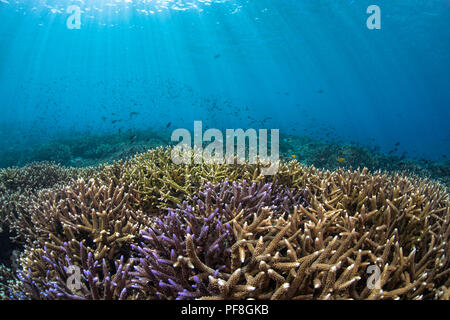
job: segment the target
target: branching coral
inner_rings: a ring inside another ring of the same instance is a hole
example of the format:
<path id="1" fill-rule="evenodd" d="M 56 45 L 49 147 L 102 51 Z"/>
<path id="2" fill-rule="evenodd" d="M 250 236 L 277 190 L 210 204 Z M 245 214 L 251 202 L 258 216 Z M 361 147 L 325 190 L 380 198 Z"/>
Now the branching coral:
<path id="1" fill-rule="evenodd" d="M 319 298 L 324 299 L 389 299 L 400 298 L 413 299 L 446 297 L 449 283 L 449 259 L 450 210 L 448 196 L 438 186 L 426 181 L 413 181 L 397 175 L 388 177 L 379 173 L 371 175 L 364 171 L 318 172 L 310 177 L 311 187 L 309 199 L 311 205 L 308 209 L 300 205 L 288 218 L 277 216 L 267 208 L 259 216 L 242 220 L 234 224 L 236 242 L 233 246 L 231 262 L 234 288 L 230 286 L 227 278 L 215 277 L 210 279 L 222 292 L 214 298 L 303 299 Z M 370 265 L 380 270 L 379 287 L 372 289 L 368 283 L 367 269 Z M 241 288 L 255 288 L 250 292 Z"/>
<path id="2" fill-rule="evenodd" d="M 42 259 L 46 262 L 45 268 L 49 271 L 39 277 L 38 281 L 34 279 L 33 273 L 29 268 L 28 272 L 20 272 L 18 276 L 29 297 L 36 299 L 101 300 L 136 298 L 138 297 L 132 295 L 132 290 L 126 290 L 130 283 L 129 270 L 133 262 L 125 262 L 123 256 L 115 260 L 111 267 L 111 260 L 96 258 L 88 248 L 86 248 L 83 242 L 79 242 L 79 250 L 74 250 L 75 244 L 66 241 L 60 248 L 61 253 L 51 250 L 44 246 Z"/>
<path id="3" fill-rule="evenodd" d="M 192 207 L 185 202 L 176 210 L 169 210 L 169 214 L 157 220 L 155 226 L 143 231 L 144 243 L 134 248 L 138 254 L 135 276 L 136 287 L 141 289 L 150 297 L 172 299 L 196 298 L 219 293 L 215 285 L 210 282 L 209 278 L 220 276 L 227 278 L 231 277 L 231 252 L 236 239 L 237 233 L 232 231 L 232 225 L 238 226 L 236 221 L 255 216 L 262 212 L 264 206 L 269 206 L 280 215 L 289 213 L 289 209 L 294 205 L 305 203 L 302 192 L 289 191 L 277 185 L 257 183 L 252 184 L 231 182 L 226 180 L 217 185 L 207 183 L 199 196 L 194 198 L 195 206 Z"/>
<path id="4" fill-rule="evenodd" d="M 230 165 L 209 164 L 176 165 L 171 162 L 169 149 L 160 148 L 91 172 L 89 180 L 80 179 L 47 189 L 40 189 L 21 210 L 22 215 L 9 215 L 20 231 L 25 248 L 20 260 L 20 279 L 22 288 L 16 296 L 45 299 L 301 299 L 449 299 L 450 275 L 450 211 L 448 190 L 437 183 L 424 179 L 380 172 L 369 173 L 367 169 L 326 171 L 304 166 L 295 161 L 281 163 L 278 173 L 273 176 L 262 176 L 258 165 Z M 81 286 L 76 290 L 68 285 L 72 265 L 81 269 Z"/>
<path id="5" fill-rule="evenodd" d="M 50 162 L 41 162 L 37 163 L 32 163 L 22 168 L 15 167 L 1 170 L 0 173 L 0 224 L 8 225 L 8 228 L 15 233 L 15 240 L 19 242 L 23 242 L 23 235 L 33 231 L 33 227 L 28 213 L 31 209 L 38 196 L 39 192 L 44 189 L 66 184 L 78 177 L 86 177 L 91 175 L 95 171 L 92 169 L 75 169 L 62 167 Z"/>
<path id="6" fill-rule="evenodd" d="M 66 183 L 75 177 L 76 177 L 84 170 L 62 167 L 50 162 L 34 162 L 22 168 L 14 167 L 6 169 L 2 169 L 0 172 L 0 182 L 8 189 L 12 191 L 24 190 L 27 189 L 38 190 L 51 187 L 59 183 Z"/>
<path id="7" fill-rule="evenodd" d="M 117 271 L 117 262 L 121 261 L 119 265 L 128 264 L 130 255 L 130 244 L 139 234 L 140 229 L 146 224 L 146 216 L 139 211 L 132 209 L 130 205 L 131 199 L 137 203 L 139 195 L 135 195 L 131 186 L 126 185 L 121 181 L 110 179 L 108 184 L 101 184 L 92 179 L 87 182 L 81 179 L 69 186 L 42 191 L 38 202 L 31 213 L 31 218 L 34 228 L 26 237 L 27 243 L 26 253 L 22 260 L 23 270 L 22 279 L 35 284 L 46 298 L 50 292 L 54 281 L 60 281 L 64 279 L 62 269 L 69 260 L 77 266 L 83 266 L 85 272 L 95 274 L 97 266 L 106 264 L 110 268 Z M 88 288 L 93 298 L 99 298 L 95 293 L 90 280 Z M 57 266 L 59 271 L 47 273 L 48 269 L 54 271 Z M 35 290 L 31 290 L 31 295 L 35 297 Z M 84 262 L 83 255 L 90 258 Z M 69 297 L 70 293 L 65 293 L 63 297 Z"/>
<path id="8" fill-rule="evenodd" d="M 223 214 L 227 221 L 231 221 L 242 215 L 246 216 L 260 213 L 263 207 L 269 206 L 273 210 L 281 214 L 289 214 L 293 206 L 302 205 L 308 207 L 305 197 L 305 190 L 290 189 L 278 184 L 257 182 L 250 183 L 245 180 L 241 183 L 225 181 L 215 185 L 209 182 L 199 191 L 199 195 L 193 197 L 193 203 L 195 203 L 196 212 L 203 216 L 207 215 L 213 211 L 218 210 Z"/>
<path id="9" fill-rule="evenodd" d="M 23 298 L 24 297 L 15 294 L 20 292 L 21 283 L 19 281 L 15 276 L 13 270 L 4 265 L 0 264 L 0 300 L 11 300 Z"/>
<path id="10" fill-rule="evenodd" d="M 448 285 L 450 216 L 448 195 L 439 185 L 426 181 L 409 179 L 400 175 L 370 174 L 365 170 L 328 172 L 311 170 L 299 180 L 309 186 L 306 191 L 310 207 L 305 207 L 306 201 L 263 208 L 268 202 L 260 201 L 260 207 L 253 207 L 259 200 L 257 193 L 250 196 L 246 193 L 236 202 L 241 189 L 235 184 L 230 188 L 208 185 L 198 198 L 194 198 L 195 208 L 184 205 L 178 215 L 171 214 L 171 219 L 186 215 L 213 216 L 222 214 L 221 226 L 234 228 L 229 268 L 217 269 L 223 262 L 210 266 L 200 254 L 208 251 L 203 244 L 194 243 L 195 237 L 186 232 L 174 239 L 169 238 L 175 232 L 171 229 L 148 238 L 154 239 L 146 246 L 136 249 L 148 259 L 140 260 L 147 268 L 136 267 L 142 284 L 151 279 L 150 286 L 164 298 L 189 298 L 193 297 L 231 299 L 255 298 L 260 299 L 396 299 L 446 298 Z M 179 266 L 179 261 L 186 262 L 185 272 L 193 270 L 203 276 L 189 274 L 190 283 L 182 285 L 184 277 L 173 265 Z M 368 267 L 379 268 L 379 280 L 371 290 Z M 172 247 L 182 250 L 161 256 L 158 248 Z M 171 272 L 161 273 L 146 273 L 145 269 L 163 267 Z M 276 208 L 293 209 L 289 214 L 280 214 Z M 170 295 L 161 295 L 159 285 L 170 291 Z M 160 226 L 174 226 L 171 222 L 159 222 Z M 228 248 L 222 248 L 224 256 L 228 257 Z"/>
<path id="11" fill-rule="evenodd" d="M 145 242 L 138 246 L 133 246 L 138 255 L 136 259 L 137 265 L 133 274 L 134 287 L 141 290 L 146 297 L 156 299 L 195 298 L 210 294 L 207 285 L 207 276 L 211 273 L 229 273 L 230 247 L 233 240 L 230 226 L 225 226 L 221 221 L 218 211 L 214 212 L 208 217 L 196 217 L 190 206 L 179 215 L 172 211 L 166 216 L 156 221 L 156 226 L 141 232 Z"/>
<path id="12" fill-rule="evenodd" d="M 142 194 L 142 201 L 138 206 L 145 211 L 156 212 L 162 208 L 164 209 L 175 206 L 190 198 L 197 193 L 206 182 L 217 183 L 225 179 L 232 181 L 256 181 L 273 182 L 271 176 L 266 177 L 261 174 L 261 168 L 264 164 L 259 164 L 251 165 L 247 163 L 230 165 L 226 164 L 209 163 L 182 165 L 178 165 L 173 162 L 171 158 L 171 148 L 158 148 L 137 156 L 130 160 L 129 168 L 125 174 L 127 181 L 133 183 L 138 193 Z"/>

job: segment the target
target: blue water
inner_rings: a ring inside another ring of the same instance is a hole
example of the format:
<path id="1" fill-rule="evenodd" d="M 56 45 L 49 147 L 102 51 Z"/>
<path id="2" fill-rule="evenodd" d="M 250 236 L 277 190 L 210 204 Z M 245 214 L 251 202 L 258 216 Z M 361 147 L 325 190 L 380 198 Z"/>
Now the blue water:
<path id="1" fill-rule="evenodd" d="M 0 0 L 0 148 L 25 147 L 60 137 L 101 134 L 130 129 L 164 128 L 170 122 L 172 128 L 181 127 L 193 130 L 193 120 L 202 120 L 205 126 L 219 128 L 279 128 L 281 133 L 312 136 L 320 138 L 331 137 L 345 143 L 353 142 L 366 146 L 379 145 L 382 151 L 388 151 L 399 141 L 398 151 L 433 159 L 450 154 L 450 0 L 332 0 L 136 1 L 96 0 L 76 1 Z M 381 30 L 369 30 L 366 25 L 368 6 L 373 4 L 381 7 Z M 74 4 L 81 7 L 81 29 L 67 29 L 67 7 Z"/>

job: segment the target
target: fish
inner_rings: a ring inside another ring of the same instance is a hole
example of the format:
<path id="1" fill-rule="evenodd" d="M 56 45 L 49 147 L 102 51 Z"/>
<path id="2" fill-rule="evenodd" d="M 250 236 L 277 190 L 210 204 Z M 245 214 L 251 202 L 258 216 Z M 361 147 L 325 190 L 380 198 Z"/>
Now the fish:
<path id="1" fill-rule="evenodd" d="M 320 94 L 324 93 L 325 92 L 321 89 L 316 92 Z"/>
<path id="2" fill-rule="evenodd" d="M 296 155 L 294 154 L 292 154 L 292 158 L 295 159 L 296 159 Z"/>
<path id="3" fill-rule="evenodd" d="M 344 162 L 346 159 L 342 157 L 341 157 L 337 160 L 341 163 Z"/>
<path id="4" fill-rule="evenodd" d="M 166 126 L 166 128 L 169 128 L 171 126 L 171 122 L 168 122 Z"/>
<path id="5" fill-rule="evenodd" d="M 395 146 L 399 146 L 400 144 L 400 142 L 396 142 L 395 145 Z"/>
<path id="6" fill-rule="evenodd" d="M 216 54 L 214 57 L 214 59 L 217 59 L 221 57 L 221 54 Z"/>

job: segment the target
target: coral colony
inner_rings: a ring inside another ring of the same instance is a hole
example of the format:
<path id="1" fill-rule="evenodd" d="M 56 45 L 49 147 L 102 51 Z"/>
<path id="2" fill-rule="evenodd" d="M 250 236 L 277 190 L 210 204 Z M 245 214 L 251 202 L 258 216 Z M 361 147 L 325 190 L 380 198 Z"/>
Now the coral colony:
<path id="1" fill-rule="evenodd" d="M 242 129 L 226 129 L 226 144 L 224 148 L 223 133 L 220 130 L 212 128 L 202 132 L 202 121 L 194 121 L 194 148 L 192 148 L 192 141 L 190 132 L 186 129 L 176 129 L 172 134 L 171 138 L 172 142 L 179 142 L 172 151 L 172 161 L 177 164 L 188 164 L 192 162 L 199 164 L 204 162 L 208 163 L 231 164 L 237 163 L 242 164 L 246 162 L 250 164 L 255 164 L 258 162 L 268 162 L 270 166 L 262 168 L 262 175 L 275 175 L 278 169 L 279 151 L 279 129 L 271 129 L 271 153 L 268 157 L 268 150 L 267 146 L 268 142 L 267 129 L 259 129 L 259 138 L 255 129 L 249 129 L 244 132 Z M 203 146 L 204 142 L 210 142 L 204 149 Z M 246 150 L 246 141 L 247 137 L 249 142 Z M 248 159 L 246 159 L 246 151 L 248 150 Z M 225 158 L 223 154 L 224 149 L 226 150 Z M 237 145 L 234 144 L 237 139 Z"/>
<path id="2" fill-rule="evenodd" d="M 370 172 L 366 169 L 328 171 L 302 165 L 297 160 L 281 161 L 276 174 L 266 175 L 261 172 L 268 164 L 257 161 L 253 163 L 231 164 L 212 162 L 177 164 L 172 161 L 172 147 L 153 149 L 125 161 L 88 169 L 69 169 L 49 163 L 32 164 L 21 169 L 15 168 L 0 171 L 1 206 L 0 219 L 2 226 L 9 234 L 17 257 L 11 265 L 0 267 L 0 293 L 3 299 L 297 299 L 450 299 L 450 272 L 450 213 L 448 189 L 437 182 L 396 173 Z"/>

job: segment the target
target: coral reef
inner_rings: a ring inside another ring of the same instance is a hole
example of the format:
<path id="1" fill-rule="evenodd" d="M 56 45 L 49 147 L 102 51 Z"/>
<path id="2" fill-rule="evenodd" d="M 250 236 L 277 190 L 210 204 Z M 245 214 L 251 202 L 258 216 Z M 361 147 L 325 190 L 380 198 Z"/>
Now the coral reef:
<path id="1" fill-rule="evenodd" d="M 19 295 L 22 289 L 22 285 L 15 275 L 12 269 L 4 265 L 0 264 L 0 300 L 7 300 L 20 299 L 25 297 Z"/>
<path id="2" fill-rule="evenodd" d="M 18 214 L 8 214 L 8 221 L 20 235 L 23 249 L 18 262 L 17 285 L 5 296 L 21 299 L 253 299 L 449 299 L 450 276 L 450 210 L 448 189 L 439 183 L 415 176 L 364 169 L 351 170 L 342 168 L 331 171 L 307 167 L 296 161 L 282 162 L 275 176 L 261 176 L 259 165 L 228 165 L 224 164 L 176 165 L 171 162 L 170 149 L 156 148 L 127 160 L 68 175 L 67 180 L 58 175 L 47 184 L 36 184 L 36 191 Z M 2 188 L 22 190 L 18 179 L 11 183 L 11 172 L 2 176 Z M 79 268 L 79 286 L 72 287 L 73 269 Z M 378 277 L 372 278 L 368 270 L 373 270 Z"/>
<path id="3" fill-rule="evenodd" d="M 97 166 L 102 164 L 125 159 L 139 153 L 145 152 L 146 150 L 170 143 L 170 133 L 163 133 L 153 130 L 139 131 L 137 130 L 129 131 L 110 134 L 96 135 L 74 134 L 69 138 L 60 138 L 49 141 L 45 143 L 25 148 L 21 146 L 10 145 L 8 148 L 0 149 L 0 168 L 4 168 L 14 166 L 24 166 L 34 162 L 48 161 L 57 163 L 63 166 L 80 167 Z"/>
<path id="4" fill-rule="evenodd" d="M 423 182 L 413 182 L 399 176 L 368 175 L 366 171 L 347 172 L 341 171 L 332 174 L 322 173 L 311 178 L 320 178 L 320 185 L 313 189 L 310 208 L 298 207 L 287 219 L 274 216 L 270 210 L 265 210 L 262 215 L 254 220 L 245 220 L 236 225 L 239 236 L 235 245 L 233 274 L 237 272 L 240 280 L 234 280 L 235 286 L 251 286 L 255 288 L 250 294 L 239 290 L 235 292 L 236 297 L 252 297 L 262 299 L 339 299 L 352 298 L 356 299 L 433 298 L 443 297 L 440 292 L 449 286 L 448 238 L 450 233 L 450 211 L 445 193 L 440 193 L 436 186 Z M 367 266 L 377 266 L 380 271 L 379 289 L 368 289 L 366 277 Z M 234 289 L 226 285 L 223 279 L 218 278 L 216 284 L 222 283 L 224 293 Z M 434 195 L 431 201 L 423 194 Z M 238 252 L 237 247 L 244 249 L 244 254 Z M 229 297 L 222 292 L 220 298 Z"/>
<path id="5" fill-rule="evenodd" d="M 142 201 L 138 204 L 144 211 L 156 211 L 175 206 L 181 203 L 183 199 L 188 199 L 197 193 L 197 192 L 205 182 L 217 183 L 224 179 L 232 181 L 246 179 L 252 181 L 262 180 L 265 177 L 260 174 L 260 165 L 251 165 L 247 163 L 240 165 L 229 165 L 214 163 L 208 164 L 204 163 L 202 164 L 178 165 L 172 162 L 171 155 L 171 148 L 167 149 L 160 147 L 138 155 L 131 159 L 128 169 L 125 173 L 128 182 L 134 183 L 137 192 L 142 195 Z"/>
<path id="6" fill-rule="evenodd" d="M 28 165 L 22 168 L 14 167 L 0 170 L 0 227 L 7 228 L 16 236 L 15 240 L 22 242 L 23 235 L 33 233 L 34 228 L 31 224 L 30 216 L 29 214 L 40 191 L 58 185 L 63 185 L 78 177 L 88 177 L 94 173 L 94 169 L 90 168 L 82 169 L 78 169 L 62 167 L 50 162 L 36 162 Z M 29 231 L 23 230 L 28 229 Z"/>
<path id="7" fill-rule="evenodd" d="M 219 276 L 229 279 L 233 268 L 231 257 L 237 234 L 233 227 L 240 228 L 237 221 L 244 220 L 254 216 L 261 215 L 263 210 L 271 209 L 279 215 L 288 214 L 291 207 L 306 204 L 301 191 L 290 191 L 276 185 L 269 184 L 255 183 L 248 185 L 246 181 L 242 183 L 231 183 L 226 180 L 218 185 L 206 184 L 203 191 L 193 199 L 194 207 L 185 202 L 177 210 L 169 210 L 168 214 L 157 220 L 155 226 L 142 231 L 144 241 L 141 246 L 133 246 L 138 253 L 136 270 L 133 274 L 138 278 L 133 282 L 150 297 L 167 299 L 198 298 L 205 296 L 216 295 L 220 293 L 210 279 Z"/>
<path id="8" fill-rule="evenodd" d="M 126 298 L 127 294 L 127 288 L 130 284 L 128 273 L 131 266 L 130 262 L 125 263 L 123 256 L 111 265 L 111 260 L 97 257 L 84 246 L 83 242 L 79 242 L 79 247 L 77 248 L 73 241 L 64 243 L 58 250 L 60 253 L 50 250 L 45 246 L 41 252 L 42 256 L 41 267 L 51 271 L 34 276 L 31 269 L 19 272 L 18 277 L 25 292 L 26 297 L 36 299 L 44 299 L 97 300 L 101 299 L 106 300 L 116 299 L 121 300 Z M 80 281 L 77 286 L 75 279 L 71 281 L 71 276 L 76 274 L 77 271 L 80 277 Z"/>
<path id="9" fill-rule="evenodd" d="M 167 232 L 156 234 L 154 230 L 144 231 L 148 246 L 136 248 L 146 259 L 140 259 L 141 266 L 137 267 L 139 278 L 138 283 L 145 288 L 149 286 L 157 297 L 170 298 L 239 299 L 247 298 L 266 299 L 392 299 L 396 298 L 417 299 L 425 298 L 429 299 L 446 298 L 449 282 L 448 239 L 450 231 L 450 211 L 447 197 L 438 187 L 429 182 L 413 181 L 401 176 L 371 175 L 365 170 L 352 172 L 342 170 L 334 173 L 318 171 L 309 177 L 313 188 L 308 190 L 311 206 L 305 208 L 305 202 L 293 205 L 252 208 L 246 215 L 243 204 L 241 210 L 225 210 L 209 197 L 194 208 L 184 205 L 184 210 L 172 213 L 157 224 Z M 366 269 L 370 266 L 377 267 L 380 273 L 379 289 L 369 289 Z M 191 221 L 199 212 L 206 216 L 212 212 L 204 224 L 197 224 L 203 221 Z M 216 253 L 217 256 L 230 258 L 229 264 L 204 255 Z M 280 214 L 275 208 L 287 208 L 294 211 L 287 214 Z M 186 226 L 196 225 L 196 232 L 186 233 Z M 206 247 L 199 234 L 211 241 Z M 227 240 L 218 245 L 217 238 L 222 236 Z M 225 219 L 219 219 L 221 211 L 227 213 Z M 216 237 L 207 237 L 210 229 Z M 423 194 L 434 195 L 429 201 Z M 234 241 L 230 243 L 231 226 Z M 179 232 L 184 223 L 184 231 Z M 171 239 L 170 234 L 178 235 Z M 209 187 L 208 194 L 213 193 Z"/>
<path id="10" fill-rule="evenodd" d="M 147 224 L 145 215 L 140 211 L 131 209 L 130 201 L 139 202 L 138 195 L 134 194 L 132 185 L 125 185 L 122 180 L 116 180 L 111 176 L 108 181 L 104 181 L 92 179 L 86 182 L 80 179 L 67 186 L 42 191 L 31 213 L 31 218 L 34 230 L 27 230 L 26 241 L 32 245 L 26 248 L 21 263 L 24 267 L 21 277 L 31 289 L 32 297 L 40 297 L 39 293 L 45 298 L 54 297 L 50 294 L 58 292 L 59 296 L 75 297 L 76 294 L 58 291 L 62 287 L 49 287 L 56 282 L 64 283 L 68 278 L 66 270 L 70 265 L 78 265 L 83 267 L 83 272 L 89 284 L 89 294 L 85 292 L 80 297 L 98 298 L 98 288 L 94 289 L 95 274 L 107 268 L 112 268 L 116 271 L 114 279 L 120 276 L 119 268 L 128 263 L 130 244 L 139 233 L 142 226 Z M 110 298 L 112 293 L 107 290 L 113 283 L 102 283 L 104 297 Z M 104 273 L 105 281 L 112 281 L 112 276 L 108 278 Z"/>
<path id="11" fill-rule="evenodd" d="M 358 145 L 354 143 L 348 144 L 320 140 L 302 136 L 284 135 L 280 144 L 281 157 L 288 160 L 292 159 L 293 155 L 305 165 L 313 165 L 318 168 L 333 170 L 341 168 L 345 168 L 349 169 L 361 167 L 365 167 L 374 171 L 381 169 L 385 171 L 396 172 L 402 172 L 409 175 L 414 175 L 431 178 L 440 182 L 448 187 L 450 186 L 450 162 L 444 154 L 441 159 L 428 160 L 423 158 L 419 159 L 414 157 L 406 152 L 400 154 L 396 147 L 390 151 L 386 153 L 381 152 L 378 146 L 370 148 Z"/>
<path id="12" fill-rule="evenodd" d="M 280 140 L 280 157 L 285 160 L 290 160 L 294 157 L 304 165 L 313 165 L 318 168 L 333 170 L 344 167 L 348 169 L 362 167 L 366 167 L 370 170 L 376 170 L 381 169 L 386 171 L 397 172 L 401 171 L 406 173 L 434 179 L 450 187 L 450 164 L 449 155 L 444 155 L 439 159 L 430 159 L 418 158 L 398 150 L 397 145 L 391 150 L 383 153 L 378 146 L 362 146 L 353 142 L 349 144 L 336 141 L 329 137 L 338 136 L 336 132 L 328 132 L 325 139 L 299 135 L 281 135 Z M 22 147 L 13 145 L 0 150 L 0 168 L 15 166 L 23 166 L 38 161 L 53 161 L 64 166 L 78 167 L 97 166 L 115 161 L 127 159 L 139 153 L 145 153 L 147 150 L 171 144 L 170 138 L 171 132 L 167 127 L 159 130 L 131 130 L 94 136 L 88 135 L 74 135 L 70 138 L 61 138 L 26 149 Z M 342 157 L 343 161 L 339 161 Z"/>

